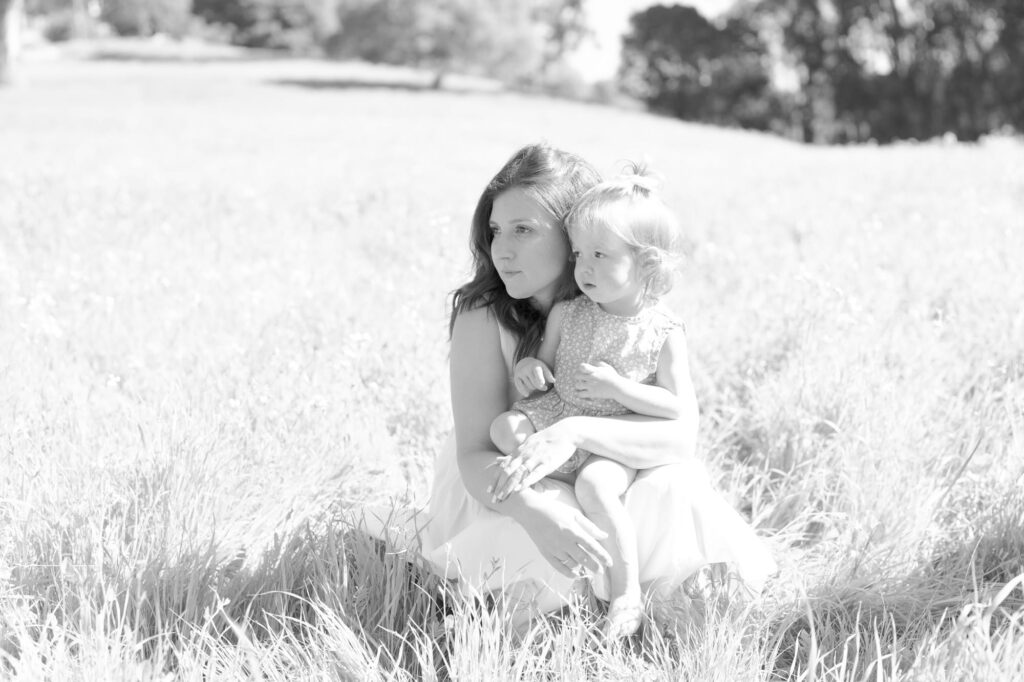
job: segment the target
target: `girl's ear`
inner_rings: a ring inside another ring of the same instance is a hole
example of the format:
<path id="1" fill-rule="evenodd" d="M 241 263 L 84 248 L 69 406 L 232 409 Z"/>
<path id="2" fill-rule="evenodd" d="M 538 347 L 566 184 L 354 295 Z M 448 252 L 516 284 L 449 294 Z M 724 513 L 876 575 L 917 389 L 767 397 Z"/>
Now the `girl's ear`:
<path id="1" fill-rule="evenodd" d="M 652 247 L 645 247 L 640 250 L 637 259 L 639 269 L 644 278 L 649 278 L 658 272 L 662 263 L 662 255 L 660 251 Z"/>
<path id="2" fill-rule="evenodd" d="M 637 268 L 645 289 L 645 296 L 658 297 L 671 287 L 671 275 L 668 269 L 668 254 L 662 250 L 654 247 L 646 247 L 637 253 Z"/>

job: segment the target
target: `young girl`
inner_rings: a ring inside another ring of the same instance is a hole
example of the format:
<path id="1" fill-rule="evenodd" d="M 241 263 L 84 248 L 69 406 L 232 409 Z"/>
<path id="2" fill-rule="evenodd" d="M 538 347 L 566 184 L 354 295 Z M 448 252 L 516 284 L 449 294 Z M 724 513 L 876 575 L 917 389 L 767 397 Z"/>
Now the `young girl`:
<path id="1" fill-rule="evenodd" d="M 490 426 L 494 446 L 514 458 L 520 445 L 530 435 L 567 416 L 607 416 L 633 413 L 673 419 L 686 417 L 687 403 L 678 398 L 672 381 L 674 364 L 686 362 L 683 324 L 658 301 L 672 286 L 672 263 L 680 238 L 678 224 L 665 204 L 654 195 L 652 181 L 643 166 L 634 164 L 622 179 L 601 183 L 584 194 L 565 220 L 575 262 L 575 279 L 584 295 L 552 306 L 537 358 L 524 358 L 515 365 L 514 382 L 521 395 L 546 390 L 542 395 L 515 402 L 513 409 L 498 416 Z M 607 536 L 603 544 L 613 560 L 608 572 L 610 603 L 604 630 L 609 638 L 626 637 L 638 629 L 643 615 L 638 566 L 636 534 L 621 498 L 636 476 L 636 470 L 615 461 L 579 450 L 551 476 L 572 483 L 582 510 Z"/>

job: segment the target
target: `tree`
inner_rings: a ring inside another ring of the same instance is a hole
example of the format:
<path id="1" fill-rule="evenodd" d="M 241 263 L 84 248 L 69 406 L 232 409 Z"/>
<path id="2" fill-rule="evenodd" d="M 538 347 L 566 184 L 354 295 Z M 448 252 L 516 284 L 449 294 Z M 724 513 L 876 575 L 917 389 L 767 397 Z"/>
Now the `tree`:
<path id="1" fill-rule="evenodd" d="M 545 46 L 543 56 L 542 70 L 546 71 L 563 60 L 568 53 L 579 47 L 583 39 L 591 34 L 586 15 L 586 0 L 556 0 L 534 3 L 533 20 L 546 28 Z"/>
<path id="2" fill-rule="evenodd" d="M 734 18 L 720 28 L 711 23 L 692 7 L 658 5 L 632 15 L 629 30 L 624 38 L 619 79 L 624 90 L 647 103 L 651 108 L 669 113 L 683 119 L 767 129 L 775 115 L 773 98 L 765 62 L 765 48 L 756 32 L 742 19 Z"/>
<path id="3" fill-rule="evenodd" d="M 1016 0 L 759 0 L 743 7 L 760 32 L 798 76 L 796 121 L 804 141 L 842 142 L 874 139 L 882 142 L 910 138 L 929 138 L 952 131 L 961 139 L 972 140 L 1004 124 L 1021 127 L 1024 104 L 1024 3 Z"/>
<path id="4" fill-rule="evenodd" d="M 0 0 L 0 85 L 8 83 L 13 79 L 14 68 L 13 63 L 19 47 L 21 16 L 21 0 Z"/>
<path id="5" fill-rule="evenodd" d="M 180 37 L 186 33 L 192 16 L 192 0 L 104 0 L 101 15 L 104 21 L 110 24 L 118 34 L 148 36 L 159 33 Z"/>
<path id="6" fill-rule="evenodd" d="M 344 0 L 339 7 L 340 33 L 329 40 L 329 52 L 337 57 L 362 59 L 373 62 L 409 65 L 432 70 L 435 74 L 434 87 L 441 87 L 446 73 L 456 71 L 486 75 L 508 81 L 522 81 L 534 78 L 562 56 L 582 36 L 584 0 L 435 0 L 431 2 L 414 2 L 410 0 Z"/>
<path id="7" fill-rule="evenodd" d="M 298 52 L 313 49 L 326 37 L 325 25 L 330 23 L 332 32 L 336 28 L 334 19 L 325 16 L 325 0 L 193 0 L 193 13 L 210 23 L 230 27 L 232 43 L 248 47 L 282 49 Z"/>

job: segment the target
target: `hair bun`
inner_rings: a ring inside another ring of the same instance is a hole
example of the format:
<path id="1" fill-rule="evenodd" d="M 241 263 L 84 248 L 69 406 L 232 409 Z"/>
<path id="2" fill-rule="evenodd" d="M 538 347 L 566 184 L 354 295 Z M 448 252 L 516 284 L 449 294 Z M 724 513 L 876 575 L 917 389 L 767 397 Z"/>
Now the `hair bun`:
<path id="1" fill-rule="evenodd" d="M 652 173 L 648 165 L 645 161 L 627 163 L 620 177 L 620 181 L 627 186 L 633 191 L 646 195 L 657 192 L 661 184 L 660 179 L 656 174 Z"/>
<path id="2" fill-rule="evenodd" d="M 637 174 L 625 175 L 623 179 L 627 183 L 632 185 L 635 190 L 641 190 L 647 192 L 653 192 L 657 191 L 659 182 L 655 178 L 649 175 Z"/>

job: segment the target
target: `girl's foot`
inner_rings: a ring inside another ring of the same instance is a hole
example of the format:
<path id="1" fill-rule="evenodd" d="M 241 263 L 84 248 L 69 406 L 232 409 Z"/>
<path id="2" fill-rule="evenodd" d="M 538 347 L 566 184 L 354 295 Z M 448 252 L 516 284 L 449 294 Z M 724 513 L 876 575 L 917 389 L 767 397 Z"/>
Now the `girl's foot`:
<path id="1" fill-rule="evenodd" d="M 642 623 L 644 614 L 643 606 L 639 597 L 632 597 L 624 596 L 612 600 L 607 613 L 603 631 L 606 640 L 613 641 L 632 636 L 639 628 Z"/>

